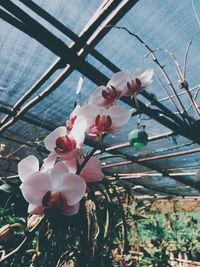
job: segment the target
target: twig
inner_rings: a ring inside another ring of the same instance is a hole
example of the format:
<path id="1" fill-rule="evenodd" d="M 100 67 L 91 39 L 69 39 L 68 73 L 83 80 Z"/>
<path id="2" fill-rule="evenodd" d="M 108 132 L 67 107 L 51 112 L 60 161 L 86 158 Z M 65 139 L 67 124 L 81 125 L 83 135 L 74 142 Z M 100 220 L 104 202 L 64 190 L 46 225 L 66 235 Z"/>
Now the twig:
<path id="1" fill-rule="evenodd" d="M 200 84 L 197 85 L 189 89 L 190 93 L 191 92 L 200 88 Z M 166 97 L 158 99 L 158 102 L 163 102 L 167 100 L 169 100 L 169 97 Z M 178 93 L 178 96 L 184 95 L 188 92 L 184 91 L 180 93 Z M 146 104 L 147 108 L 148 107 L 151 105 L 151 101 L 150 103 Z M 174 95 L 170 95 L 170 97 L 170 98 L 174 98 L 175 96 Z"/>
<path id="2" fill-rule="evenodd" d="M 138 35 L 132 32 L 125 27 L 123 26 L 108 25 L 105 27 L 109 27 L 124 30 L 130 35 L 134 37 L 149 51 L 152 56 L 152 60 L 156 63 L 166 80 L 168 85 L 176 97 L 177 100 L 182 109 L 181 115 L 182 113 L 185 114 L 187 117 L 187 112 L 186 114 L 185 109 L 175 89 L 167 73 L 164 68 L 165 67 L 161 65 L 157 58 L 155 53 L 154 52 L 150 47 L 150 46 L 145 43 Z M 182 114 L 182 119 L 187 123 L 184 116 Z"/>
<path id="3" fill-rule="evenodd" d="M 175 107 L 177 111 L 180 115 L 181 116 L 180 110 L 178 108 L 174 100 L 173 101 L 173 97 L 172 99 L 171 97 L 163 83 L 159 77 L 156 72 L 154 72 L 157 79 L 161 86 L 164 90 L 168 97 L 171 101 L 172 103 Z"/>
<path id="4" fill-rule="evenodd" d="M 10 158 L 15 154 L 21 150 L 22 149 L 26 147 L 25 143 L 24 145 L 22 145 L 17 148 L 5 156 L 5 158 L 9 159 Z"/>
<path id="5" fill-rule="evenodd" d="M 192 0 L 192 6 L 194 13 L 195 16 L 199 27 L 200 27 L 200 20 L 195 7 L 194 5 L 194 1 Z"/>
<path id="6" fill-rule="evenodd" d="M 198 88 L 195 94 L 194 99 L 195 101 L 199 93 L 200 89 L 200 88 Z M 192 102 L 186 109 L 187 112 L 192 106 L 193 108 L 193 106 Z M 176 114 L 176 113 L 175 112 L 175 114 Z"/>
<path id="7" fill-rule="evenodd" d="M 188 58 L 190 48 L 192 44 L 192 40 L 190 40 L 186 49 L 184 60 L 183 69 L 183 76 L 185 80 L 186 78 L 186 69 Z"/>
<path id="8" fill-rule="evenodd" d="M 189 90 L 188 85 L 185 85 L 184 88 L 186 91 L 188 95 L 192 105 L 194 108 L 194 109 L 196 112 L 198 116 L 199 118 L 200 116 L 200 112 L 199 107 L 196 102 L 191 93 Z"/>
<path id="9" fill-rule="evenodd" d="M 161 51 L 166 53 L 172 60 L 176 67 L 177 73 L 181 81 L 184 81 L 184 77 L 183 72 L 180 66 L 180 65 L 177 60 L 175 56 L 172 52 L 165 48 L 158 48 L 153 50 L 154 52 Z M 148 53 L 147 58 L 149 54 L 150 53 Z"/>

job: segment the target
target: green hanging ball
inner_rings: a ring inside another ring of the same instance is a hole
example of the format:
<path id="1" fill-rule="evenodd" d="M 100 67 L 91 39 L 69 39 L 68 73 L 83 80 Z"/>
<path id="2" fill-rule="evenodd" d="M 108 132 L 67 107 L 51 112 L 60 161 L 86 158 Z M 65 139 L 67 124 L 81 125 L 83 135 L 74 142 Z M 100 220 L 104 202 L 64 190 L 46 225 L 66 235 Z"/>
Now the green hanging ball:
<path id="1" fill-rule="evenodd" d="M 142 129 L 136 129 L 132 131 L 128 134 L 128 140 L 131 146 L 133 146 L 136 150 L 140 150 L 144 148 L 147 145 L 148 141 L 148 136 L 146 132 Z"/>
<path id="2" fill-rule="evenodd" d="M 136 150 L 140 150 L 144 148 L 146 145 L 146 143 L 136 142 L 135 141 L 134 145 L 133 145 Z"/>

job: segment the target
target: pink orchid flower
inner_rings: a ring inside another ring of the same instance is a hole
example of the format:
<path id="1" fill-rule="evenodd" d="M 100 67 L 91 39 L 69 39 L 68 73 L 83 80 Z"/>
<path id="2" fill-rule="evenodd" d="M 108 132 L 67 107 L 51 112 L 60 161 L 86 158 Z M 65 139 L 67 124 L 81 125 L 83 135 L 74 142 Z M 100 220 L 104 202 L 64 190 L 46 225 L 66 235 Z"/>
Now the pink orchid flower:
<path id="1" fill-rule="evenodd" d="M 104 176 L 101 169 L 101 163 L 99 159 L 97 157 L 93 156 L 92 156 L 86 164 L 80 173 L 80 176 L 86 181 L 84 182 L 90 183 L 94 182 L 101 181 Z M 69 161 L 67 161 L 63 163 L 65 163 L 70 172 L 75 173 L 77 170 L 77 163 L 76 165 L 72 165 Z M 79 157 L 78 162 L 79 166 L 80 165 L 83 163 L 84 159 L 84 157 Z"/>
<path id="2" fill-rule="evenodd" d="M 53 212 L 52 213 L 52 209 L 48 209 L 45 207 L 41 205 L 37 205 L 29 204 L 28 209 L 28 213 L 31 214 L 42 215 L 46 212 L 48 215 L 47 211 L 49 211 L 49 214 L 53 214 L 54 211 L 54 215 L 55 214 L 55 210 L 53 210 Z M 63 215 L 70 216 L 77 214 L 79 210 L 80 204 L 81 203 L 78 203 L 72 206 L 71 206 L 66 205 L 65 207 L 65 211 L 64 209 Z"/>
<path id="3" fill-rule="evenodd" d="M 115 101 L 121 97 L 127 84 L 128 78 L 128 73 L 126 72 L 121 71 L 113 75 L 112 79 L 110 80 L 106 86 L 102 86 L 98 87 L 97 88 L 91 96 L 88 101 L 88 104 L 91 104 L 99 106 L 108 108 L 109 107 L 115 103 Z"/>
<path id="4" fill-rule="evenodd" d="M 72 128 L 68 134 L 68 132 L 67 128 L 63 126 L 61 126 L 57 128 L 52 132 L 44 139 L 44 143 L 47 150 L 51 152 L 47 158 L 44 161 L 43 167 L 44 171 L 47 169 L 51 168 L 55 162 L 57 156 L 61 158 L 61 160 L 69 160 L 76 161 L 76 157 L 81 153 L 81 149 L 85 138 L 85 134 L 86 122 L 84 119 L 80 120 L 76 120 Z"/>
<path id="5" fill-rule="evenodd" d="M 80 107 L 80 105 L 76 105 L 75 109 L 73 111 L 70 115 L 70 117 L 68 121 L 66 123 L 67 133 L 69 134 L 73 127 L 77 118 L 76 114 L 78 111 Z"/>
<path id="6" fill-rule="evenodd" d="M 77 114 L 77 118 L 81 119 L 85 119 L 87 124 L 86 129 L 86 133 L 91 136 L 94 137 L 101 136 L 104 134 L 108 134 L 118 132 L 124 124 L 126 124 L 129 120 L 131 116 L 132 112 L 121 107 L 117 105 L 113 105 L 109 108 L 100 107 L 93 105 L 87 104 L 79 109 L 79 111 Z"/>
<path id="7" fill-rule="evenodd" d="M 93 156 L 89 159 L 89 160 L 85 166 L 82 170 L 80 174 L 80 175 L 87 183 L 98 182 L 96 181 L 101 181 L 104 176 L 103 172 L 102 174 L 101 164 L 100 160 L 97 157 Z M 84 159 L 83 158 L 80 162 L 80 164 L 82 163 Z"/>
<path id="8" fill-rule="evenodd" d="M 72 215 L 78 212 L 79 202 L 84 195 L 86 189 L 86 185 L 84 180 L 78 175 L 69 173 L 69 172 L 65 164 L 61 162 L 55 164 L 55 166 L 46 173 L 39 171 L 39 162 L 35 156 L 29 156 L 19 162 L 18 167 L 19 178 L 21 179 L 22 183 L 20 187 L 23 195 L 26 201 L 30 203 L 28 211 L 34 214 L 42 214 L 49 211 L 56 211 L 61 213 L 65 215 Z"/>
<path id="9" fill-rule="evenodd" d="M 136 69 L 136 70 L 129 80 L 127 82 L 127 87 L 124 93 L 125 96 L 131 96 L 146 90 L 144 89 L 152 83 L 152 78 L 154 73 L 153 69 L 149 68 L 138 68 L 140 69 Z"/>

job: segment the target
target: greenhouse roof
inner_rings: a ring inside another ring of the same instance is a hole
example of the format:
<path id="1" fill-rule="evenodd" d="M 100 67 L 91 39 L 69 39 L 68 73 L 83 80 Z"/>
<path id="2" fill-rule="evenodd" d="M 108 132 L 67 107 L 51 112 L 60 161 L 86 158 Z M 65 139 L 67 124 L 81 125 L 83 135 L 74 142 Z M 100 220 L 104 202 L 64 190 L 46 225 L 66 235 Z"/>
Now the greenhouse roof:
<path id="1" fill-rule="evenodd" d="M 131 73 L 138 67 L 152 67 L 155 72 L 153 83 L 143 92 L 137 96 L 138 102 L 126 97 L 121 99 L 121 105 L 134 111 L 131 120 L 119 133 L 106 136 L 101 147 L 103 153 L 97 152 L 102 161 L 103 170 L 109 179 L 116 179 L 119 185 L 133 190 L 137 197 L 173 197 L 186 196 L 198 197 L 200 192 L 196 189 L 195 176 L 199 168 L 200 158 L 199 116 L 198 105 L 200 101 L 198 95 L 200 88 L 198 67 L 200 63 L 200 41 L 198 12 L 200 15 L 200 2 L 188 0 L 183 1 L 177 0 L 162 1 L 158 0 L 109 0 L 105 1 L 95 0 L 88 1 L 82 0 L 12 0 L 0 0 L 1 48 L 0 83 L 0 135 L 1 153 L 0 173 L 1 179 L 13 182 L 17 174 L 17 164 L 23 158 L 32 154 L 36 155 L 42 160 L 47 154 L 41 141 L 45 135 L 59 126 L 65 124 L 76 103 L 83 103 L 88 98 L 98 85 L 106 84 L 113 74 L 121 70 L 125 70 Z M 127 136 L 130 131 L 137 128 L 138 122 L 144 126 L 149 138 L 148 145 L 142 150 L 137 151 L 129 145 Z M 85 142 L 85 149 L 97 146 L 96 140 L 87 138 Z M 188 83 L 179 88 L 179 70 L 183 70 L 184 79 Z M 83 78 L 81 92 L 77 93 L 77 83 Z"/>

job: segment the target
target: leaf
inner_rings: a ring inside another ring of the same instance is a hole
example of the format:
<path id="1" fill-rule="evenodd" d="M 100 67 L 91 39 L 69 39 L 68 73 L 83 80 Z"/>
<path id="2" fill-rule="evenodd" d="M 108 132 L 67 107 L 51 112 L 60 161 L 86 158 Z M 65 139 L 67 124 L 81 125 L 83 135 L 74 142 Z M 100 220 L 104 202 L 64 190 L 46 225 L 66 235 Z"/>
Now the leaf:
<path id="1" fill-rule="evenodd" d="M 13 192 L 14 190 L 15 192 L 15 187 L 11 186 L 10 184 L 4 183 L 4 184 L 0 186 L 0 190 L 6 193 L 10 193 L 9 194 Z"/>

